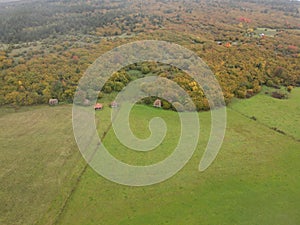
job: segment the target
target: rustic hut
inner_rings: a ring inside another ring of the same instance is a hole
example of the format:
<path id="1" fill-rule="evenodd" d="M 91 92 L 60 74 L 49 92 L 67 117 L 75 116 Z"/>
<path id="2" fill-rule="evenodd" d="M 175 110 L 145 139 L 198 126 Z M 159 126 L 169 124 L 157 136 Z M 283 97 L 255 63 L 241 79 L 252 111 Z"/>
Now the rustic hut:
<path id="1" fill-rule="evenodd" d="M 264 33 L 260 33 L 259 36 L 260 38 L 264 38 L 265 36 L 265 34 Z"/>
<path id="2" fill-rule="evenodd" d="M 157 108 L 161 108 L 162 107 L 162 103 L 160 99 L 159 99 L 155 100 L 155 102 L 153 104 L 153 106 Z"/>
<path id="3" fill-rule="evenodd" d="M 113 108 L 117 108 L 118 107 L 118 103 L 116 101 L 112 101 L 114 102 L 111 102 L 110 107 Z"/>
<path id="4" fill-rule="evenodd" d="M 86 99 L 84 99 L 83 104 L 85 106 L 90 106 L 91 105 L 90 100 Z"/>
<path id="5" fill-rule="evenodd" d="M 231 46 L 231 43 L 229 42 L 227 42 L 224 46 L 228 48 L 232 47 Z"/>
<path id="6" fill-rule="evenodd" d="M 94 109 L 97 110 L 102 110 L 103 109 L 103 105 L 99 103 L 98 103 L 94 105 Z"/>
<path id="7" fill-rule="evenodd" d="M 58 105 L 59 102 L 58 99 L 50 99 L 49 101 L 49 105 L 52 106 Z"/>

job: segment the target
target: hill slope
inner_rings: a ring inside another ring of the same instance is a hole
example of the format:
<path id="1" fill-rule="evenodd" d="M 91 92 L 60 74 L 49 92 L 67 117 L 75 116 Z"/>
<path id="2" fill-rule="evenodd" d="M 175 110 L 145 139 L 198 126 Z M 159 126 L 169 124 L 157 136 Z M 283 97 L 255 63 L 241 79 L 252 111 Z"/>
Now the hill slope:
<path id="1" fill-rule="evenodd" d="M 299 150 L 300 143 L 269 128 L 268 121 L 276 121 L 283 112 L 288 116 L 279 118 L 282 122 L 277 124 L 277 128 L 299 136 L 299 130 L 293 128 L 290 132 L 287 128 L 292 118 L 297 118 L 300 94 L 299 89 L 295 89 L 289 100 L 276 101 L 263 94 L 246 101 L 240 101 L 233 104 L 232 109 L 228 109 L 228 126 L 224 144 L 216 160 L 208 170 L 201 174 L 197 169 L 209 134 L 210 117 L 209 113 L 199 113 L 201 124 L 201 136 L 197 151 L 185 168 L 172 178 L 154 186 L 137 188 L 122 186 L 109 182 L 88 167 L 84 172 L 85 163 L 82 159 L 73 137 L 71 121 L 71 106 L 62 106 L 51 108 L 43 106 L 38 107 L 22 108 L 17 112 L 1 107 L 0 120 L 2 129 L 0 131 L 1 189 L 0 196 L 1 212 L 0 223 L 5 224 L 53 224 L 54 220 L 61 224 L 207 224 L 297 224 L 300 220 L 298 212 L 300 208 L 300 183 L 298 178 L 300 174 L 299 162 L 300 158 Z M 145 156 L 130 152 L 116 141 L 114 134 L 111 130 L 103 141 L 116 157 L 131 163 L 152 162 L 161 160 L 169 154 L 176 143 L 167 135 L 165 149 L 158 149 Z M 150 134 L 146 127 L 149 119 L 155 116 L 163 116 L 172 135 L 178 131 L 177 117 L 175 112 L 157 110 L 144 106 L 136 106 L 131 115 L 133 130 L 145 130 L 137 134 L 142 138 Z M 109 125 L 109 111 L 107 107 L 105 111 L 97 112 L 97 122 L 100 135 L 102 135 Z M 272 101 L 272 107 L 279 108 L 281 103 L 285 105 L 281 110 L 267 114 L 270 120 L 264 120 L 261 116 L 268 108 L 265 101 Z M 252 120 L 239 113 L 257 116 L 257 121 Z"/>

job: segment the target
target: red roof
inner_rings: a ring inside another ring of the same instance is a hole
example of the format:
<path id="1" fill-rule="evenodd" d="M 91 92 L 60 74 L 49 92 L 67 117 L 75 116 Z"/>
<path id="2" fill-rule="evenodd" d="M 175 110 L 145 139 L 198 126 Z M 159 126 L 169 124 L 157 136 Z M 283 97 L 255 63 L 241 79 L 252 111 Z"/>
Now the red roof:
<path id="1" fill-rule="evenodd" d="M 94 108 L 96 109 L 100 109 L 103 108 L 103 105 L 99 103 L 95 104 Z"/>

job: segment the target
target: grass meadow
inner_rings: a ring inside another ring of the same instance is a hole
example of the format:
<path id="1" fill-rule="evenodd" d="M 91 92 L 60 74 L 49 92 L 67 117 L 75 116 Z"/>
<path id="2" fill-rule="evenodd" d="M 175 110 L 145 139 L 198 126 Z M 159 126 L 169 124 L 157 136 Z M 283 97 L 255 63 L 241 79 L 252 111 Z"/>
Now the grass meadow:
<path id="1" fill-rule="evenodd" d="M 257 120 L 257 122 L 265 125 L 271 128 L 276 128 L 282 131 L 300 141 L 300 88 L 295 88 L 291 93 L 288 100 L 283 100 L 272 98 L 265 94 L 265 92 L 271 92 L 276 90 L 264 87 L 261 93 L 252 98 L 245 100 L 237 100 L 229 106 L 233 109 L 249 117 L 253 117 L 254 116 Z"/>
<path id="2" fill-rule="evenodd" d="M 199 112 L 201 127 L 199 143 L 193 157 L 181 171 L 171 178 L 161 183 L 145 187 L 130 187 L 112 183 L 99 175 L 86 165 L 79 152 L 72 133 L 71 109 L 69 105 L 54 107 L 43 106 L 22 108 L 17 112 L 2 107 L 0 114 L 1 129 L 0 134 L 0 158 L 1 162 L 0 177 L 1 181 L 0 194 L 0 224 L 131 224 L 221 224 L 278 225 L 299 224 L 300 220 L 300 163 L 300 131 L 299 125 L 300 89 L 294 89 L 289 100 L 277 100 L 263 93 L 247 100 L 237 100 L 228 107 L 228 124 L 223 145 L 214 163 L 204 172 L 198 172 L 198 166 L 206 146 L 210 131 L 210 112 Z M 161 110 L 137 104 L 130 114 L 131 128 L 138 137 L 145 138 L 149 136 L 148 121 L 154 117 L 162 117 L 168 126 L 168 132 L 164 141 L 158 148 L 147 153 L 130 151 L 117 140 L 112 129 L 108 130 L 110 122 L 110 110 L 107 106 L 103 111 L 96 112 L 96 122 L 100 137 L 107 131 L 103 143 L 115 157 L 130 164 L 143 165 L 157 162 L 168 156 L 177 144 L 180 128 L 178 115 L 174 112 Z M 272 127 L 284 131 L 286 135 L 276 132 Z M 249 119 L 254 115 L 258 120 Z"/>
<path id="3" fill-rule="evenodd" d="M 76 147 L 72 131 L 71 110 L 71 106 L 61 106 L 52 108 L 45 106 L 22 108 L 17 112 L 3 108 L 1 110 L 0 122 L 1 126 L 0 135 L 0 159 L 1 163 L 0 174 L 1 183 L 0 192 L 0 224 L 34 224 L 45 219 L 50 222 L 56 215 L 58 210 L 62 205 L 63 201 L 68 195 L 77 178 L 79 172 L 81 171 L 85 164 L 81 156 Z"/>

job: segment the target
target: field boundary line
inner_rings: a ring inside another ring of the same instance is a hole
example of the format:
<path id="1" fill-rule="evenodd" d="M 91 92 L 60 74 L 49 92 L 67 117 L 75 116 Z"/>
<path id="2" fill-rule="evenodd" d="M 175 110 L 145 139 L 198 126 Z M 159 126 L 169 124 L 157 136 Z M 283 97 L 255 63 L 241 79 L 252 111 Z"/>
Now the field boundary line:
<path id="1" fill-rule="evenodd" d="M 86 163 L 82 170 L 79 174 L 72 189 L 71 190 L 59 211 L 53 223 L 51 224 L 55 225 L 58 224 L 59 220 L 60 220 L 62 215 L 66 208 L 72 196 L 76 190 L 83 175 L 86 171 L 89 166 L 89 163 Z M 108 127 L 104 132 L 102 136 L 101 137 L 101 143 L 102 143 L 107 134 L 111 128 L 113 122 L 111 122 Z M 98 149 L 96 148 L 91 156 L 91 159 L 97 151 Z"/>
<path id="2" fill-rule="evenodd" d="M 258 120 L 257 119 L 255 116 L 251 116 L 247 115 L 246 114 L 239 111 L 229 106 L 226 107 L 233 111 L 241 115 L 246 118 L 256 122 L 257 123 L 277 133 L 290 138 L 294 141 L 296 142 L 300 142 L 300 139 L 298 139 L 292 135 L 286 132 L 275 127 L 272 127 Z"/>

